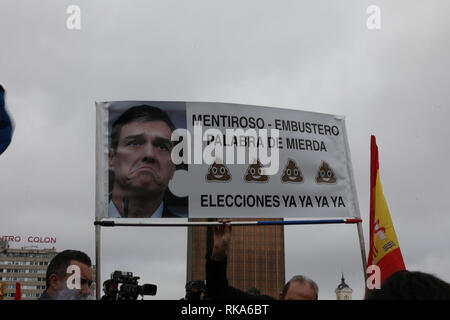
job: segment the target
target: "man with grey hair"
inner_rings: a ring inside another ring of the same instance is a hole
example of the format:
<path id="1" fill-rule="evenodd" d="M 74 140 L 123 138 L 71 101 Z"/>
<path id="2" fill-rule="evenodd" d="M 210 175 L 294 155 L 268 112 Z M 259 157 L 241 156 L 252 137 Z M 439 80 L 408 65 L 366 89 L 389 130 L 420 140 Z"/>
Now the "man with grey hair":
<path id="1" fill-rule="evenodd" d="M 282 291 L 279 296 L 279 300 L 317 300 L 319 291 L 318 286 L 313 280 L 308 277 L 301 275 L 295 275 L 285 284 Z"/>
<path id="2" fill-rule="evenodd" d="M 229 219 L 223 219 L 219 221 L 222 225 L 213 227 L 213 248 L 211 254 L 207 259 L 206 264 L 206 286 L 208 298 L 212 300 L 228 299 L 251 300 L 275 300 L 275 298 L 265 295 L 258 295 L 250 294 L 228 285 L 228 281 L 226 276 L 227 254 L 231 238 L 231 227 Z M 279 295 L 279 300 L 318 300 L 318 287 L 316 283 L 308 277 L 298 275 L 290 279 L 285 285 Z"/>

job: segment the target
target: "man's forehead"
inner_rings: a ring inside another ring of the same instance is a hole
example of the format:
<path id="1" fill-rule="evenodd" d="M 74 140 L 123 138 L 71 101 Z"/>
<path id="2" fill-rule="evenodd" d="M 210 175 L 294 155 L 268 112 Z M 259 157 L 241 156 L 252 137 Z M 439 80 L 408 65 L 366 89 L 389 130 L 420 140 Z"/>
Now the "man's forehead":
<path id="1" fill-rule="evenodd" d="M 122 127 L 121 134 L 121 138 L 124 138 L 130 135 L 145 134 L 150 135 L 161 136 L 170 139 L 172 131 L 167 123 L 158 119 L 157 121 L 133 121 L 126 124 Z"/>
<path id="2" fill-rule="evenodd" d="M 316 294 L 315 291 L 314 286 L 313 288 L 312 284 L 307 281 L 301 280 L 295 280 L 293 281 L 292 281 L 289 287 L 288 292 L 291 290 L 294 291 L 305 293 L 305 292 L 310 293 L 314 295 Z"/>
<path id="3" fill-rule="evenodd" d="M 70 265 L 77 265 L 80 269 L 80 271 L 81 275 L 85 276 L 89 276 L 92 277 L 92 268 L 85 264 L 79 261 L 75 260 L 71 260 L 70 263 Z"/>

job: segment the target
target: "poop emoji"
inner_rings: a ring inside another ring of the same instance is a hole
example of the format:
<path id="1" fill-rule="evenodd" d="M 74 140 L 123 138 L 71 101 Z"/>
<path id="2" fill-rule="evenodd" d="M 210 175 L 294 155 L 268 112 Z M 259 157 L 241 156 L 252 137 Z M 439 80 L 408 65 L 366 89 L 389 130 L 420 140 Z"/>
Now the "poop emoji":
<path id="1" fill-rule="evenodd" d="M 263 167 L 259 160 L 257 160 L 256 163 L 250 165 L 248 169 L 247 168 L 247 173 L 244 178 L 245 182 L 264 182 L 268 181 L 269 177 L 268 176 L 263 174 Z"/>
<path id="2" fill-rule="evenodd" d="M 325 161 L 322 161 L 322 163 L 321 167 L 320 167 L 316 178 L 316 182 L 319 183 L 327 183 L 331 184 L 336 183 L 336 179 L 335 175 L 333 171 Z"/>
<path id="3" fill-rule="evenodd" d="M 209 181 L 227 182 L 232 179 L 231 178 L 231 174 L 229 173 L 229 169 L 223 164 L 220 163 L 219 164 L 217 160 L 209 167 L 208 172 L 206 176 L 206 180 Z"/>
<path id="4" fill-rule="evenodd" d="M 282 182 L 285 183 L 291 182 L 292 183 L 299 183 L 303 181 L 303 177 L 301 171 L 293 160 L 289 159 L 289 161 L 285 167 L 281 179 Z"/>

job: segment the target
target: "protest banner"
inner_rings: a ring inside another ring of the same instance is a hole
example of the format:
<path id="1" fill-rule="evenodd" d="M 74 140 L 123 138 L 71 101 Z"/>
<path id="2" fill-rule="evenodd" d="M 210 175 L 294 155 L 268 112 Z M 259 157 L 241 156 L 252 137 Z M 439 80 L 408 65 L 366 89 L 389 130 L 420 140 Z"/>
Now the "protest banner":
<path id="1" fill-rule="evenodd" d="M 191 218 L 216 218 L 220 217 L 239 218 L 359 218 L 359 214 L 344 118 L 339 116 L 288 109 L 221 103 L 190 102 L 120 101 L 97 103 L 97 218 L 164 218 L 168 217 Z"/>

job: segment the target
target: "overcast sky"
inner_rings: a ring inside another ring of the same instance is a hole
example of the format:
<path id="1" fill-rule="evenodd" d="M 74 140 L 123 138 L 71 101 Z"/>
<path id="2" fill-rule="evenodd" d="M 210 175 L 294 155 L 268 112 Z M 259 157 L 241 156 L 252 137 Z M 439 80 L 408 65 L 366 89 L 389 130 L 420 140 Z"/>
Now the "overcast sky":
<path id="1" fill-rule="evenodd" d="M 450 282 L 449 217 L 450 172 L 448 168 L 450 127 L 450 26 L 448 1 L 367 1 L 363 0 L 269 1 L 205 0 L 111 1 L 26 1 L 2 0 L 0 6 L 0 82 L 7 92 L 6 103 L 16 125 L 11 145 L 0 157 L 0 234 L 5 235 L 35 235 L 57 237 L 57 251 L 71 248 L 86 251 L 94 260 L 95 160 L 95 101 L 129 100 L 214 101 L 297 109 L 345 116 L 367 251 L 368 245 L 370 134 L 376 135 L 379 148 L 381 181 L 407 269 L 430 272 Z M 133 271 L 145 283 L 158 284 L 157 299 L 178 299 L 183 297 L 186 277 L 186 228 L 102 228 L 102 282 L 114 270 Z M 343 272 L 355 298 L 362 299 L 364 286 L 362 265 L 356 226 L 352 225 L 286 226 L 286 278 L 302 273 L 316 280 L 320 288 L 319 299 L 335 299 L 334 291 Z M 81 7 L 81 30 L 68 30 L 66 9 L 71 3 Z M 377 5 L 381 10 L 381 30 L 369 30 L 366 25 L 368 5 Z"/>

